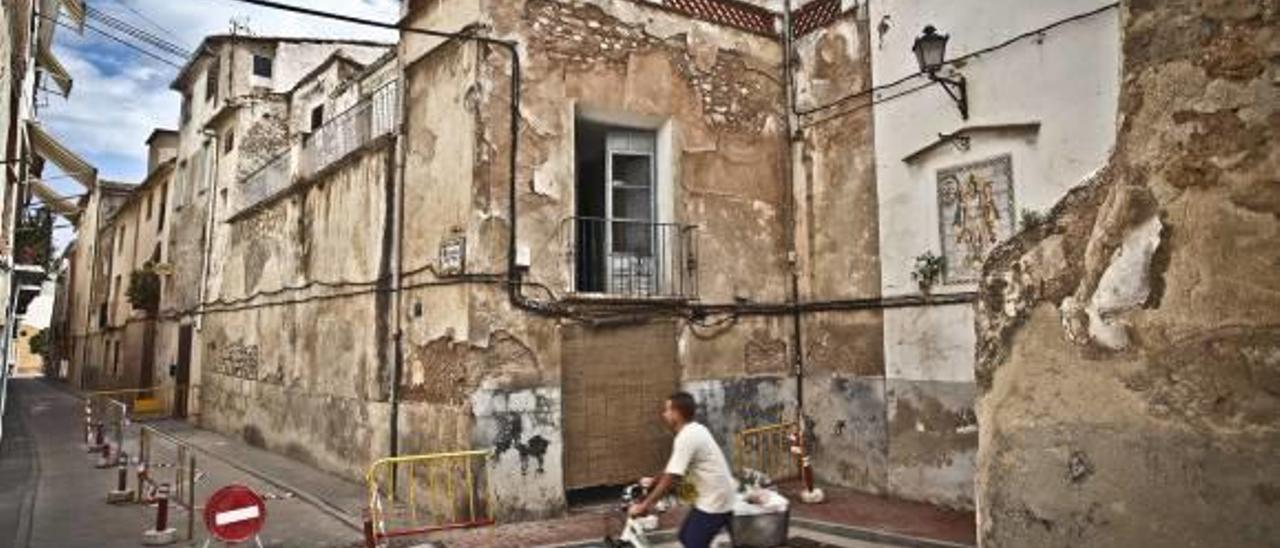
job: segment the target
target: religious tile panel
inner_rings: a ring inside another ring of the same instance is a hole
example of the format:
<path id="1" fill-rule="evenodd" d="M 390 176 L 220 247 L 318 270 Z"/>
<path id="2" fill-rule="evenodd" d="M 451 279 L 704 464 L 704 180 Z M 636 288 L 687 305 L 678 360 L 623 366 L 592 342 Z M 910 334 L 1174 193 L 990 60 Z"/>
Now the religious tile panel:
<path id="1" fill-rule="evenodd" d="M 976 281 L 980 275 L 982 264 L 989 250 L 997 243 L 1011 236 L 1015 227 L 1011 156 L 1006 154 L 988 159 L 941 169 L 937 173 L 937 188 L 940 218 L 939 225 L 943 255 L 945 259 L 944 283 L 963 283 Z"/>

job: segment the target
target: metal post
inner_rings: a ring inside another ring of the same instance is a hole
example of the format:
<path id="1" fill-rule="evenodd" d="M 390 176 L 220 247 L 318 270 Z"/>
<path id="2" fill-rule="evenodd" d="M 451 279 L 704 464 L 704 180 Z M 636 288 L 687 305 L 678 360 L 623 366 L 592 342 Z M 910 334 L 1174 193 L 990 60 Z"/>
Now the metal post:
<path id="1" fill-rule="evenodd" d="M 197 468 L 196 463 L 196 458 L 193 453 L 189 458 L 188 479 L 186 493 L 187 523 L 187 541 L 193 540 L 195 506 L 194 502 L 195 494 L 195 477 Z"/>
<path id="2" fill-rule="evenodd" d="M 98 462 L 96 466 L 98 468 L 109 468 L 112 464 L 110 457 L 111 448 L 109 443 L 103 443 L 99 448 L 100 452 Z"/>

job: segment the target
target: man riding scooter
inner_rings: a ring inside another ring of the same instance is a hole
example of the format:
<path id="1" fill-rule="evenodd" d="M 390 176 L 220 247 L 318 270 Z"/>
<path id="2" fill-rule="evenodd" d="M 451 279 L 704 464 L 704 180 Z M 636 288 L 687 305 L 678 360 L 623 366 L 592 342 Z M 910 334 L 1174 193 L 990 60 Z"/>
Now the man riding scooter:
<path id="1" fill-rule="evenodd" d="M 680 528 L 679 539 L 685 548 L 708 548 L 716 535 L 729 524 L 735 497 L 735 482 L 726 458 L 707 428 L 695 421 L 697 405 L 693 397 L 684 391 L 670 396 L 665 402 L 661 417 L 675 434 L 671 456 L 665 469 L 658 477 L 655 486 L 651 477 L 641 481 L 651 487 L 648 496 L 643 500 L 632 505 L 629 510 L 630 516 L 639 516 L 650 512 L 678 481 L 694 492 L 687 498 L 693 500 L 693 506 Z"/>

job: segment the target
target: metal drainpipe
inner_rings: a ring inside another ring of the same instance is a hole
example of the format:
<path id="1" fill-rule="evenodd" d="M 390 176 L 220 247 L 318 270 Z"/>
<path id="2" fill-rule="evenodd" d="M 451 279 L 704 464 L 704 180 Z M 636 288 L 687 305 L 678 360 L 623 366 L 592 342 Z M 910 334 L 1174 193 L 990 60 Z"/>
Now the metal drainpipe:
<path id="1" fill-rule="evenodd" d="M 396 177 L 395 186 L 394 223 L 394 234 L 392 282 L 393 301 L 392 305 L 393 323 L 393 363 L 389 396 L 391 405 L 389 430 L 390 442 L 390 454 L 393 458 L 399 455 L 398 430 L 399 404 L 399 387 L 403 366 L 402 278 L 403 274 L 404 209 L 405 177 L 405 159 L 408 136 L 406 120 L 408 109 L 407 89 L 408 85 L 403 57 L 398 51 L 396 58 L 397 68 L 396 72 L 400 119 L 397 124 L 398 137 L 393 150 L 395 166 L 392 176 Z"/>
<path id="2" fill-rule="evenodd" d="M 787 111 L 785 118 L 785 141 L 786 170 L 785 179 L 788 183 L 789 209 L 789 220 L 791 235 L 789 257 L 791 280 L 791 290 L 789 296 L 792 320 L 792 343 L 794 355 L 794 372 L 796 384 L 796 408 L 797 424 L 803 426 L 804 416 L 803 382 L 804 378 L 804 357 L 800 303 L 799 273 L 800 263 L 797 250 L 799 209 L 795 185 L 795 165 L 796 155 L 792 132 L 795 125 L 793 120 L 794 88 L 792 61 L 794 50 L 790 0 L 784 0 L 782 22 L 784 86 Z"/>

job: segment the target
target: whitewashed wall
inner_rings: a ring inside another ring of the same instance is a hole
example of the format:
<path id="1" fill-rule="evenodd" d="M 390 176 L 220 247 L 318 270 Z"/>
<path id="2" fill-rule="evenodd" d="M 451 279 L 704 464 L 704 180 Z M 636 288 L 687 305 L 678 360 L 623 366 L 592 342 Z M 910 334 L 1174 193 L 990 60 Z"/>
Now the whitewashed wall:
<path id="1" fill-rule="evenodd" d="M 1014 213 L 1026 209 L 1044 211 L 1103 163 L 1113 143 L 1120 58 L 1117 9 L 1111 9 L 966 61 L 959 70 L 968 80 L 970 120 L 962 120 L 956 106 L 940 87 L 934 86 L 877 104 L 874 109 L 882 268 L 882 292 L 887 296 L 913 293 L 918 289 L 911 276 L 915 257 L 926 251 L 941 255 L 936 174 L 939 169 L 1005 154 L 1012 155 Z M 919 70 L 910 46 L 927 23 L 950 35 L 947 58 L 954 58 L 994 45 L 1014 36 L 1108 4 L 1105 0 L 1065 0 L 1050 2 L 995 0 L 959 2 L 939 0 L 878 0 L 870 3 L 873 50 L 873 81 L 878 86 Z M 951 380 L 957 377 L 942 364 L 901 364 L 903 360 L 948 359 L 954 352 L 932 353 L 928 356 L 906 352 L 903 337 L 920 337 L 919 329 L 972 331 L 971 323 L 922 318 L 918 311 L 887 311 L 886 354 L 888 371 L 929 370 Z M 939 135 L 976 125 L 1039 123 L 1038 131 L 972 133 L 967 152 L 946 144 L 908 163 L 903 159 L 937 140 Z M 935 288 L 935 292 L 972 290 L 972 283 Z M 971 358 L 952 362 L 965 370 L 964 377 L 972 379 Z M 902 90 L 924 82 L 923 78 L 903 83 Z M 942 337 L 970 341 L 972 334 Z M 880 21 L 886 21 L 890 30 L 880 35 Z M 936 313 L 950 317 L 964 315 L 940 310 Z"/>
<path id="2" fill-rule="evenodd" d="M 1011 156 L 1014 232 L 1023 209 L 1044 211 L 1103 164 L 1112 146 L 1115 131 L 1120 59 L 1118 9 L 1112 8 L 968 60 L 956 68 L 968 82 L 969 120 L 963 120 L 955 104 L 937 84 L 873 106 L 883 295 L 892 296 L 919 292 L 912 275 L 915 257 L 927 251 L 942 256 L 937 182 L 938 170 L 1004 155 Z M 953 419 L 934 423 L 913 419 L 917 413 L 890 413 L 889 489 L 900 496 L 968 507 L 971 494 L 976 441 L 973 437 L 974 345 L 973 311 L 970 304 L 885 310 L 886 399 L 890 410 L 944 408 Z M 874 85 L 882 85 L 919 71 L 911 46 L 927 23 L 950 35 L 946 58 L 952 59 L 992 46 L 1018 35 L 1106 5 L 1107 0 L 1068 0 L 1028 2 L 1024 0 L 873 0 L 869 3 Z M 946 143 L 908 161 L 904 160 L 945 135 L 967 127 L 1038 123 L 1037 130 L 971 132 L 967 151 Z M 911 461 L 912 448 L 923 440 L 925 447 L 948 447 L 943 467 Z M 976 289 L 971 282 L 934 286 L 934 294 Z M 890 95 L 928 82 L 919 76 L 881 94 Z"/>

